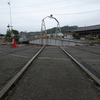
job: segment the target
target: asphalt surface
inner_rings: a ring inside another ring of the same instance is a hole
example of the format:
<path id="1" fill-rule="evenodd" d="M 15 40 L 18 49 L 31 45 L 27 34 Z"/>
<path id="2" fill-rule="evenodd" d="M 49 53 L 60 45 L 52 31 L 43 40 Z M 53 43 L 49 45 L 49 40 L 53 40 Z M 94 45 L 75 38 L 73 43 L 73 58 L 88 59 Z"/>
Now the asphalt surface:
<path id="1" fill-rule="evenodd" d="M 67 51 L 73 56 L 81 63 L 87 68 L 100 79 L 100 46 L 78 46 L 76 47 L 65 47 L 63 48 Z"/>
<path id="2" fill-rule="evenodd" d="M 98 46 L 75 46 L 77 47 L 73 46 L 76 48 L 80 49 L 91 52 L 95 53 L 100 55 L 100 45 L 96 45 Z"/>
<path id="3" fill-rule="evenodd" d="M 98 91 L 96 90 L 94 86 L 89 80 L 85 74 L 81 71 L 79 67 L 74 64 L 65 54 L 61 49 L 57 47 L 49 46 L 50 47 L 46 47 L 36 60 L 34 61 L 25 74 L 19 82 L 8 99 L 9 100 L 100 100 L 100 96 Z"/>
<path id="4" fill-rule="evenodd" d="M 23 67 L 31 58 L 31 57 L 35 55 L 37 51 L 42 47 L 38 46 L 21 46 L 13 48 L 12 48 L 9 46 L 8 46 L 4 45 L 6 46 L 1 46 L 0 49 L 0 88 L 1 90 L 3 86 L 12 79 L 13 76 L 14 78 L 14 74 L 15 76 L 18 72 L 19 70 L 20 72 L 21 68 L 23 68 Z"/>

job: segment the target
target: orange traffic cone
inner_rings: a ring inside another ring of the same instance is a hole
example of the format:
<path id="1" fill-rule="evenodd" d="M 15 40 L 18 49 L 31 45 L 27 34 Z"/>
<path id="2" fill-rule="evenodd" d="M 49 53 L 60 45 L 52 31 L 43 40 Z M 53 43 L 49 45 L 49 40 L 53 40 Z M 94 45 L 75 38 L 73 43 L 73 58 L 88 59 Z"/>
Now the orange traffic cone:
<path id="1" fill-rule="evenodd" d="M 11 42 L 12 46 L 12 47 L 16 47 L 16 42 L 14 37 L 12 37 L 12 44 Z"/>

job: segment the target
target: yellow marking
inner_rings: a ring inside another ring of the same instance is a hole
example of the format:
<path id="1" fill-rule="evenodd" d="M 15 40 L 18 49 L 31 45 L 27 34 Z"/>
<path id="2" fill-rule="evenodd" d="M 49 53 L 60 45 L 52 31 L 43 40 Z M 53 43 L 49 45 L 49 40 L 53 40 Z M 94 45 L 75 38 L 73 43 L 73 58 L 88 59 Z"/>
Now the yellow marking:
<path id="1" fill-rule="evenodd" d="M 51 59 L 62 60 L 68 60 L 70 59 L 62 58 L 58 58 L 46 57 L 39 57 L 39 59 Z"/>
<path id="2" fill-rule="evenodd" d="M 32 57 L 24 56 L 19 55 L 11 54 L 10 55 L 18 57 L 26 58 L 30 58 Z"/>
<path id="3" fill-rule="evenodd" d="M 100 60 L 90 59 L 82 59 L 85 61 L 93 61 L 96 62 L 94 61 L 99 62 Z"/>

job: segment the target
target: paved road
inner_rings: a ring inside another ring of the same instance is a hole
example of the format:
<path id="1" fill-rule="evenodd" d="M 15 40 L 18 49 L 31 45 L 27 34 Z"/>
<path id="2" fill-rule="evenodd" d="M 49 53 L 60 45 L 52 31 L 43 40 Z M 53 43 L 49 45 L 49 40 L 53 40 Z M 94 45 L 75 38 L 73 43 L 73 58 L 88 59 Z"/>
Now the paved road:
<path id="1" fill-rule="evenodd" d="M 100 55 L 100 45 L 96 45 L 98 46 L 76 46 L 75 48 L 81 49 L 84 50 L 91 52 L 93 52 Z"/>
<path id="2" fill-rule="evenodd" d="M 28 70 L 20 81 L 15 88 L 13 92 L 10 96 L 8 100 L 98 100 L 100 99 L 99 92 L 95 89 L 93 85 L 81 70 L 62 52 L 60 48 L 56 47 L 48 46 L 50 47 L 46 47 L 42 53 L 39 56 L 32 64 L 29 68 Z"/>

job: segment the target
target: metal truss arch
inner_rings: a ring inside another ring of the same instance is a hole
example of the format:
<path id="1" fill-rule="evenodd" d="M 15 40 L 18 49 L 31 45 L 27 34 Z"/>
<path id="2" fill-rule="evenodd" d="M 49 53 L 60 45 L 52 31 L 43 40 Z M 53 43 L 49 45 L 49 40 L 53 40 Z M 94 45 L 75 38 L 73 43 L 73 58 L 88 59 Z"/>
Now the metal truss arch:
<path id="1" fill-rule="evenodd" d="M 57 22 L 57 26 L 55 31 L 55 41 L 57 36 L 57 33 L 60 33 L 61 32 L 61 29 L 60 29 L 60 24 L 59 24 L 59 21 L 55 17 L 53 17 L 53 15 L 48 16 L 42 19 L 42 24 L 41 24 L 41 43 L 43 45 L 43 35 L 45 33 L 47 34 L 46 25 L 45 25 L 45 19 L 49 18 L 54 19 Z M 47 39 L 46 39 L 46 43 L 49 44 L 47 43 Z M 47 38 L 47 37 L 46 38 Z M 56 43 L 55 43 L 56 44 Z"/>
<path id="2" fill-rule="evenodd" d="M 49 15 L 51 16 L 48 16 L 42 19 L 41 30 L 42 35 L 44 30 L 45 33 L 47 33 L 46 29 L 45 20 L 46 18 L 50 18 L 55 20 L 57 23 L 57 25 L 55 33 L 58 34 L 56 33 L 61 32 L 59 21 L 54 17 L 52 16 L 54 15 Z"/>

